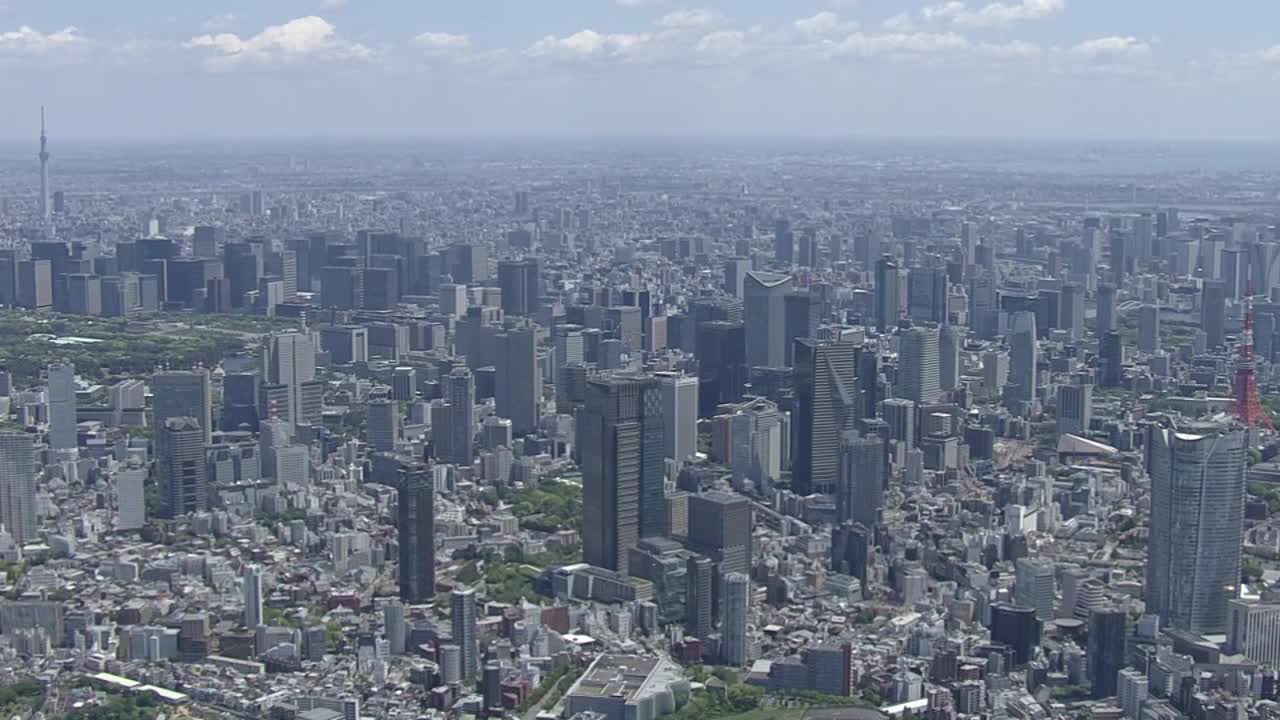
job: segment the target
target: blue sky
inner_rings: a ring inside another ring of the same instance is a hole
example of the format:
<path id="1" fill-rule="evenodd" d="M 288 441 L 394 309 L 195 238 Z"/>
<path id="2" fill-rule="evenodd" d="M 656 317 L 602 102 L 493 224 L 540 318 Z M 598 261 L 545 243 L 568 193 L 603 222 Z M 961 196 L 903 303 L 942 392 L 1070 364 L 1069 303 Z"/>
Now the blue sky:
<path id="1" fill-rule="evenodd" d="M 1223 0 L 1215 5 L 1174 0 L 58 0 L 0 0 L 0 92 L 8 109 L 32 108 L 32 113 L 0 112 L 0 138 L 28 138 L 38 105 L 49 105 L 55 134 L 71 138 L 514 135 L 834 135 L 1275 139 L 1280 90 L 1280 4 L 1268 0 Z"/>

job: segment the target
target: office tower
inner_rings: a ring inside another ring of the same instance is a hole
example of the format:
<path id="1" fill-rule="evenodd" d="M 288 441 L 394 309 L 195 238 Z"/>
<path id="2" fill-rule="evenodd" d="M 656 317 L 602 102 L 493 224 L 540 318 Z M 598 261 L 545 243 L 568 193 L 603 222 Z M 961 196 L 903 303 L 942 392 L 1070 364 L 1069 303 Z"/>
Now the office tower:
<path id="1" fill-rule="evenodd" d="M 203 443 L 209 444 L 212 440 L 212 398 L 209 372 L 203 368 L 193 371 L 168 371 L 155 373 L 152 377 L 153 411 L 153 427 L 161 427 L 170 417 L 194 417 L 205 431 Z"/>
<path id="2" fill-rule="evenodd" d="M 769 368 L 785 367 L 786 353 L 785 341 L 786 333 L 786 297 L 793 287 L 793 279 L 789 276 L 753 271 L 746 274 L 744 294 L 744 308 L 746 340 L 746 358 L 748 368 L 764 367 Z"/>
<path id="3" fill-rule="evenodd" d="M 885 399 L 882 405 L 882 415 L 888 430 L 888 439 L 900 442 L 911 448 L 916 444 L 915 422 L 916 404 L 910 400 L 899 398 Z"/>
<path id="4" fill-rule="evenodd" d="M 1015 312 L 1011 319 L 1010 346 L 1010 371 L 1009 375 L 1010 391 L 1013 400 L 1031 403 L 1035 401 L 1036 395 L 1039 354 L 1036 326 L 1036 315 L 1032 312 Z"/>
<path id="5" fill-rule="evenodd" d="M 885 446 L 883 438 L 878 436 L 862 437 L 853 432 L 847 432 L 843 437 L 840 446 L 840 469 L 836 494 L 836 524 L 852 521 L 869 528 L 879 524 L 879 514 L 884 502 L 884 491 L 887 479 Z"/>
<path id="6" fill-rule="evenodd" d="M 1098 384 L 1104 387 L 1114 388 L 1123 386 L 1123 369 L 1124 355 L 1121 334 L 1115 330 L 1100 338 L 1099 361 L 1100 380 Z"/>
<path id="7" fill-rule="evenodd" d="M 397 527 L 399 554 L 399 598 L 406 603 L 419 604 L 431 601 L 435 594 L 434 497 L 434 478 L 430 467 L 422 463 L 399 461 L 397 471 Z"/>
<path id="8" fill-rule="evenodd" d="M 685 631 L 688 635 L 705 641 L 713 631 L 713 595 L 715 584 L 715 574 L 712 562 L 709 558 L 690 553 L 686 561 Z"/>
<path id="9" fill-rule="evenodd" d="M 585 408 L 580 412 L 578 433 L 582 454 L 584 512 L 583 541 L 584 559 L 590 564 L 626 573 L 629 550 L 642 538 L 660 536 L 665 525 L 663 493 L 663 432 L 661 399 L 658 384 L 653 378 L 613 376 L 588 380 Z"/>
<path id="10" fill-rule="evenodd" d="M 1090 613 L 1088 623 L 1088 637 L 1087 656 L 1092 698 L 1097 699 L 1111 697 L 1117 694 L 1117 674 L 1125 665 L 1125 643 L 1128 636 L 1127 625 L 1127 616 L 1124 610 L 1117 608 L 1097 608 Z M 1165 618 L 1161 615 L 1162 625 Z"/>
<path id="11" fill-rule="evenodd" d="M 1018 559 L 1015 565 L 1015 602 L 1020 607 L 1028 607 L 1035 610 L 1037 618 L 1043 621 L 1052 620 L 1054 613 L 1055 589 L 1054 564 L 1050 561 L 1024 557 Z"/>
<path id="12" fill-rule="evenodd" d="M 74 450 L 77 446 L 77 408 L 75 370 L 71 364 L 55 364 L 48 367 L 47 396 L 49 415 L 49 446 L 55 450 Z"/>
<path id="13" fill-rule="evenodd" d="M 383 616 L 384 634 L 388 642 L 389 650 L 392 655 L 403 655 L 406 649 L 407 627 L 405 616 L 405 606 L 397 600 L 392 600 L 383 606 Z"/>
<path id="14" fill-rule="evenodd" d="M 832 528 L 831 571 L 858 578 L 864 585 L 867 581 L 870 549 L 874 538 L 872 530 L 865 526 L 851 522 L 837 524 Z"/>
<path id="15" fill-rule="evenodd" d="M 299 333 L 286 333 L 268 337 L 264 347 L 264 382 L 270 385 L 279 385 L 288 388 L 288 407 L 275 407 L 277 416 L 295 424 L 304 424 L 310 420 L 303 411 L 302 394 L 302 385 L 315 379 L 316 349 L 310 335 Z"/>
<path id="16" fill-rule="evenodd" d="M 1117 308 L 1117 288 L 1113 285 L 1105 283 L 1099 285 L 1097 291 L 1096 335 L 1100 338 L 1116 329 L 1115 320 Z"/>
<path id="17" fill-rule="evenodd" d="M 899 339 L 899 362 L 897 381 L 894 389 L 896 397 L 912 400 L 918 404 L 927 404 L 936 402 L 941 397 L 939 332 L 936 328 L 914 327 L 903 332 Z"/>
<path id="18" fill-rule="evenodd" d="M 780 219 L 775 222 L 774 243 L 774 253 L 775 259 L 780 265 L 789 266 L 793 264 L 795 247 L 794 236 L 789 220 Z"/>
<path id="19" fill-rule="evenodd" d="M 1088 432 L 1092 417 L 1092 397 L 1093 385 L 1060 385 L 1058 389 L 1057 402 L 1057 430 L 1059 434 L 1068 434 L 1083 435 Z"/>
<path id="20" fill-rule="evenodd" d="M 727 322 L 702 322 L 696 326 L 696 355 L 698 359 L 699 385 L 698 413 L 700 417 L 710 417 L 716 414 L 720 405 L 740 401 L 748 380 L 748 369 L 746 351 L 746 333 L 743 323 Z"/>
<path id="21" fill-rule="evenodd" d="M 478 669 L 479 653 L 477 632 L 476 601 L 474 589 L 455 589 L 451 595 L 451 611 L 452 641 L 461 648 L 461 678 L 468 682 L 474 679 Z"/>
<path id="22" fill-rule="evenodd" d="M 50 261 L 43 259 L 32 259 L 19 262 L 17 280 L 17 304 L 24 308 L 35 310 L 47 309 L 53 306 L 52 270 Z"/>
<path id="23" fill-rule="evenodd" d="M 140 530 L 146 523 L 145 490 L 146 471 L 140 467 L 130 467 L 116 472 L 111 479 L 116 511 L 114 529 L 118 531 Z M 1 454 L 4 440 L 0 436 L 0 452 Z M 0 470 L 0 483 L 4 475 Z M 0 507 L 4 506 L 4 502 L 0 502 Z"/>
<path id="24" fill-rule="evenodd" d="M 252 629 L 264 624 L 263 592 L 261 570 L 257 565 L 247 565 L 243 568 L 242 577 L 242 597 L 244 608 L 242 618 L 245 627 Z"/>
<path id="25" fill-rule="evenodd" d="M 740 300 L 744 299 L 745 283 L 746 274 L 751 270 L 752 264 L 750 258 L 740 257 L 732 257 L 725 262 L 723 271 L 724 279 L 722 287 L 726 293 Z"/>
<path id="26" fill-rule="evenodd" d="M 169 418 L 164 425 L 156 429 L 155 439 L 156 449 L 156 473 L 163 496 L 163 517 L 172 520 L 191 513 L 205 511 L 208 506 L 208 475 L 205 455 L 204 430 L 196 419 L 188 417 Z"/>
<path id="27" fill-rule="evenodd" d="M 517 260 L 505 260 L 498 263 L 498 280 L 502 298 L 502 309 L 506 315 L 531 316 L 538 312 L 541 304 L 540 269 L 539 261 L 534 257 Z"/>
<path id="28" fill-rule="evenodd" d="M 721 632 L 721 658 L 723 663 L 731 667 L 743 667 L 750 662 L 750 648 L 747 630 L 751 590 L 749 576 L 743 573 L 729 573 L 723 579 L 723 590 Z"/>
<path id="29" fill-rule="evenodd" d="M 885 333 L 896 327 L 903 310 L 901 302 L 901 277 L 897 263 L 890 256 L 885 256 L 876 261 L 875 272 L 874 304 L 875 318 L 875 325 L 878 332 Z"/>
<path id="30" fill-rule="evenodd" d="M 19 546 L 35 539 L 37 533 L 36 488 L 33 441 L 31 436 L 22 432 L 0 432 L 0 522 Z"/>
<path id="31" fill-rule="evenodd" d="M 1117 689 L 1118 701 L 1124 716 L 1130 720 L 1140 720 L 1142 707 L 1149 697 L 1149 681 L 1146 673 L 1137 669 L 1127 668 L 1119 672 Z"/>
<path id="32" fill-rule="evenodd" d="M 839 474 L 840 439 L 843 432 L 851 427 L 858 414 L 857 377 L 857 347 L 851 343 L 822 343 L 810 340 L 797 340 L 796 344 L 795 395 L 795 408 L 792 421 L 792 489 L 802 496 L 817 493 L 834 494 Z"/>
<path id="33" fill-rule="evenodd" d="M 1149 612 L 1159 615 L 1165 625 L 1201 635 L 1225 632 L 1228 601 L 1240 580 L 1241 550 L 1244 507 L 1247 432 L 1243 428 L 1205 423 L 1191 423 L 1175 428 L 1149 426 L 1146 444 L 1152 503 L 1147 571 L 1146 604 Z"/>
<path id="34" fill-rule="evenodd" d="M 38 155 L 41 167 L 40 172 L 40 191 L 39 208 L 43 224 L 46 229 L 50 226 L 52 209 L 50 202 L 49 163 L 51 155 L 48 149 L 48 140 L 45 128 L 45 112 L 42 106 L 41 116 L 40 151 Z"/>
<path id="35" fill-rule="evenodd" d="M 689 524 L 687 544 L 691 550 L 710 559 L 718 576 L 723 576 L 729 573 L 749 573 L 752 566 L 752 510 L 750 502 L 745 496 L 721 491 L 710 491 L 703 493 L 690 495 L 688 500 L 690 517 L 694 520 Z"/>
<path id="36" fill-rule="evenodd" d="M 510 329 L 496 336 L 496 391 L 495 398 L 497 415 L 511 419 L 515 436 L 522 436 L 536 432 L 539 418 L 539 410 L 542 393 L 542 376 L 539 371 L 537 359 L 537 335 L 532 327 Z"/>
<path id="37" fill-rule="evenodd" d="M 960 376 L 961 366 L 960 355 L 964 342 L 964 338 L 960 329 L 954 326 L 943 326 L 939 333 L 939 351 L 940 355 L 939 372 L 939 383 L 942 391 L 949 392 L 956 390 L 960 384 Z"/>
<path id="38" fill-rule="evenodd" d="M 1024 666 L 1033 659 L 1035 648 L 1040 645 L 1041 623 L 1037 617 L 1034 609 L 1001 603 L 991 606 L 991 640 L 1002 643 L 1013 649 L 1015 666 Z"/>
<path id="39" fill-rule="evenodd" d="M 908 272 L 907 278 L 908 296 L 907 316 L 917 323 L 932 323 L 945 324 L 947 320 L 947 304 L 949 289 L 947 273 L 944 268 L 913 267 Z"/>
<path id="40" fill-rule="evenodd" d="M 664 457 L 683 464 L 697 454 L 697 426 L 699 389 L 698 378 L 676 373 L 657 373 L 662 407 L 663 443 Z"/>
<path id="41" fill-rule="evenodd" d="M 1142 306 L 1139 311 L 1139 327 L 1137 345 L 1139 351 L 1149 355 L 1154 355 L 1160 351 L 1160 330 L 1159 307 L 1154 305 L 1147 304 Z"/>
<path id="42" fill-rule="evenodd" d="M 1201 295 L 1201 327 L 1206 334 L 1206 344 L 1208 348 L 1218 348 L 1223 344 L 1225 337 L 1226 307 L 1226 294 L 1225 287 L 1222 282 L 1206 280 L 1203 284 Z"/>
<path id="43" fill-rule="evenodd" d="M 442 379 L 442 396 L 446 404 L 443 422 L 436 422 L 434 415 L 432 421 L 432 437 L 436 458 L 440 461 L 466 467 L 471 465 L 474 455 L 475 378 L 466 367 L 457 367 Z"/>
<path id="44" fill-rule="evenodd" d="M 367 407 L 366 432 L 369 445 L 372 450 L 384 452 L 394 452 L 399 438 L 399 429 L 400 421 L 398 404 L 394 401 L 384 398 L 369 400 Z"/>

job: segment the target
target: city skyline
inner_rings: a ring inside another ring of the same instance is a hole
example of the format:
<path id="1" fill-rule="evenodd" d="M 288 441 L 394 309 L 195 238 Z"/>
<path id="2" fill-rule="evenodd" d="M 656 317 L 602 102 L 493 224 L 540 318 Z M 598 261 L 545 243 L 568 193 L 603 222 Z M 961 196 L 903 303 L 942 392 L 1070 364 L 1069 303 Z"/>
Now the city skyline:
<path id="1" fill-rule="evenodd" d="M 50 131 L 63 138 L 338 137 L 578 135 L 1038 137 L 1277 139 L 1265 118 L 1275 101 L 1256 91 L 1280 73 L 1280 45 L 1263 30 L 1275 8 L 1168 13 L 1155 0 L 1138 0 L 1118 6 L 1096 0 L 1006 0 L 994 2 L 812 2 L 629 0 L 575 0 L 537 7 L 506 1 L 372 4 L 339 0 L 292 0 L 268 6 L 236 0 L 149 12 L 146 1 L 108 12 L 85 2 L 36 3 L 22 0 L 0 7 L 0 60 L 16 71 L 0 74 L 0 92 L 47 106 L 59 118 Z M 12 114 L 0 119 L 0 139 L 28 137 L 27 122 Z M 181 109 L 182 122 L 155 107 Z M 1228 102 L 1237 112 L 1213 111 Z"/>

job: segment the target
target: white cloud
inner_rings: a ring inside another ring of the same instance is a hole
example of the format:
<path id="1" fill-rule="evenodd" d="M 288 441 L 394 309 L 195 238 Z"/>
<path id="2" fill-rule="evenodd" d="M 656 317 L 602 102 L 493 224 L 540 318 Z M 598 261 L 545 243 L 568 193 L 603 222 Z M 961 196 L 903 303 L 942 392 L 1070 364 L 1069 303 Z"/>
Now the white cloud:
<path id="1" fill-rule="evenodd" d="M 701 29 L 716 25 L 723 19 L 720 13 L 712 10 L 702 9 L 683 9 L 671 12 L 663 16 L 658 22 L 658 26 L 669 29 Z"/>
<path id="2" fill-rule="evenodd" d="M 14 31 L 0 32 L 0 55 L 14 54 L 19 55 L 39 55 L 55 51 L 73 48 L 87 43 L 85 36 L 73 25 L 52 33 L 44 33 L 27 26 L 22 26 Z"/>
<path id="3" fill-rule="evenodd" d="M 212 66 L 224 67 L 243 62 L 265 63 L 274 62 L 294 62 L 310 59 L 342 60 L 347 59 L 369 59 L 373 53 L 367 46 L 342 40 L 337 34 L 335 26 L 319 16 L 308 16 L 288 21 L 281 25 L 269 26 L 258 34 L 245 38 L 233 33 L 206 34 L 192 38 L 183 44 L 185 48 L 202 50 L 210 53 L 209 61 Z"/>
<path id="4" fill-rule="evenodd" d="M 980 28 L 1001 27 L 1021 22 L 1038 20 L 1061 14 L 1066 10 L 1066 0 L 1021 0 L 1015 3 L 992 2 L 972 10 L 966 3 L 959 0 L 951 0 L 947 2 L 924 8 L 920 15 L 927 21 L 949 22 L 960 26 Z"/>
<path id="5" fill-rule="evenodd" d="M 1132 36 L 1109 36 L 1086 41 L 1072 47 L 1067 51 L 1069 55 L 1077 58 L 1089 60 L 1123 60 L 1149 57 L 1152 49 L 1151 44 Z"/>
<path id="6" fill-rule="evenodd" d="M 464 52 L 470 49 L 472 44 L 469 36 L 464 34 L 455 34 L 440 32 L 425 32 L 413 38 L 415 43 L 433 53 L 450 54 Z"/>

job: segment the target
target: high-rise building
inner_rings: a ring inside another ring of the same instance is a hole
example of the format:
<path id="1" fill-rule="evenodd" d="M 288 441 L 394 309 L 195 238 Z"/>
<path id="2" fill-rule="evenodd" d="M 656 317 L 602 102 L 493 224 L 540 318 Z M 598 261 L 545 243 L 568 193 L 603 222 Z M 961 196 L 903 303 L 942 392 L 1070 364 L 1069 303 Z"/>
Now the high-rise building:
<path id="1" fill-rule="evenodd" d="M 435 594 L 434 498 L 435 486 L 430 467 L 422 463 L 400 461 L 397 473 L 397 525 L 399 554 L 399 594 L 402 601 L 413 604 L 429 602 Z"/>
<path id="2" fill-rule="evenodd" d="M 1099 284 L 1097 291 L 1096 334 L 1099 338 L 1116 329 L 1115 320 L 1117 305 L 1117 289 L 1114 285 L 1107 283 Z"/>
<path id="3" fill-rule="evenodd" d="M 153 410 L 153 427 L 161 427 L 171 417 L 194 417 L 205 431 L 204 442 L 208 445 L 212 440 L 212 397 L 209 371 L 202 368 L 194 371 L 167 371 L 155 373 L 152 378 Z"/>
<path id="4" fill-rule="evenodd" d="M 531 316 L 538 312 L 542 293 L 540 283 L 540 265 L 536 258 L 500 261 L 498 265 L 498 279 L 502 297 L 502 309 L 505 314 L 519 316 Z"/>
<path id="5" fill-rule="evenodd" d="M 264 624 L 263 591 L 261 569 L 255 565 L 247 565 L 243 568 L 242 577 L 242 599 L 244 607 L 242 620 L 245 627 L 252 629 Z"/>
<path id="6" fill-rule="evenodd" d="M 1098 699 L 1115 696 L 1117 692 L 1117 674 L 1125 665 L 1125 643 L 1128 636 L 1127 627 L 1127 615 L 1123 609 L 1105 607 L 1093 609 L 1089 617 L 1087 658 L 1091 685 L 1091 697 Z"/>
<path id="7" fill-rule="evenodd" d="M 1139 325 L 1137 343 L 1138 350 L 1149 355 L 1154 355 L 1160 351 L 1160 315 L 1159 306 L 1148 304 L 1142 306 L 1139 311 Z"/>
<path id="8" fill-rule="evenodd" d="M 901 275 L 897 263 L 888 255 L 876 261 L 875 272 L 874 305 L 876 330 L 881 333 L 887 332 L 896 326 L 902 314 L 901 287 Z"/>
<path id="9" fill-rule="evenodd" d="M 302 385 L 315 380 L 316 349 L 310 335 L 299 333 L 285 333 L 270 336 L 264 346 L 264 381 L 270 385 L 280 385 L 288 388 L 288 408 L 275 408 L 276 416 L 297 425 L 320 420 L 306 417 L 303 409 Z"/>
<path id="10" fill-rule="evenodd" d="M 36 490 L 34 459 L 34 448 L 32 436 L 22 432 L 0 432 L 0 522 L 19 546 L 35 539 L 37 533 Z"/>
<path id="11" fill-rule="evenodd" d="M 515 436 L 522 436 L 535 432 L 538 426 L 539 408 L 542 392 L 542 376 L 539 371 L 537 359 L 537 335 L 532 327 L 510 329 L 496 336 L 496 410 L 499 416 L 510 418 Z"/>
<path id="12" fill-rule="evenodd" d="M 840 468 L 838 484 L 836 491 L 836 523 L 852 521 L 869 528 L 877 525 L 884 500 L 884 491 L 887 477 L 885 445 L 882 437 L 860 437 L 854 432 L 847 432 L 840 443 Z"/>
<path id="13" fill-rule="evenodd" d="M 1083 435 L 1088 431 L 1092 417 L 1092 397 L 1093 385 L 1062 385 L 1058 386 L 1057 405 L 1057 430 L 1059 434 L 1067 434 Z"/>
<path id="14" fill-rule="evenodd" d="M 1038 374 L 1039 351 L 1036 330 L 1036 317 L 1034 312 L 1016 312 L 1011 318 L 1009 392 L 1013 400 L 1030 403 L 1035 401 L 1038 382 Z"/>
<path id="15" fill-rule="evenodd" d="M 899 339 L 899 363 L 897 381 L 894 388 L 896 397 L 911 400 L 918 404 L 927 404 L 936 402 L 941 397 L 939 332 L 937 328 L 913 327 L 903 332 Z"/>
<path id="16" fill-rule="evenodd" d="M 664 457 L 682 463 L 689 461 L 697 452 L 697 426 L 699 391 L 699 382 L 697 377 L 683 375 L 679 373 L 658 373 L 657 376 L 661 395 Z"/>
<path id="17" fill-rule="evenodd" d="M 76 383 L 74 366 L 67 364 L 55 364 L 48 367 L 47 396 L 49 415 L 49 446 L 55 450 L 74 450 L 78 445 Z"/>
<path id="18" fill-rule="evenodd" d="M 1174 428 L 1149 425 L 1146 444 L 1148 472 L 1151 478 L 1152 513 L 1147 566 L 1146 604 L 1149 611 L 1160 616 L 1166 626 L 1198 634 L 1222 633 L 1227 628 L 1227 604 L 1240 580 L 1241 552 L 1244 509 L 1247 433 L 1241 427 L 1194 423 Z"/>
<path id="19" fill-rule="evenodd" d="M 858 416 L 857 346 L 851 343 L 825 343 L 809 340 L 797 340 L 795 346 L 795 409 L 792 422 L 793 489 L 801 496 L 815 493 L 834 494 L 839 474 L 840 438 Z"/>
<path id="20" fill-rule="evenodd" d="M 201 512 L 208 508 L 208 473 L 205 455 L 204 430 L 196 419 L 188 417 L 169 418 L 163 427 L 157 428 L 155 437 L 157 475 L 163 496 L 163 512 L 166 519 L 174 519 L 190 513 Z"/>
<path id="21" fill-rule="evenodd" d="M 1225 337 L 1226 307 L 1226 293 L 1225 286 L 1221 281 L 1207 280 L 1203 284 L 1201 296 L 1201 327 L 1206 334 L 1206 344 L 1208 348 L 1218 348 L 1223 344 Z"/>
<path id="22" fill-rule="evenodd" d="M 790 276 L 753 271 L 746 274 L 744 296 L 746 359 L 748 367 L 782 368 L 786 366 L 786 297 L 793 287 L 793 280 Z"/>
<path id="23" fill-rule="evenodd" d="M 623 573 L 627 573 L 629 551 L 642 538 L 661 536 L 665 526 L 662 406 L 658 382 L 650 377 L 607 376 L 588 380 L 586 403 L 579 415 L 578 437 L 582 452 L 584 510 L 583 549 L 586 562 Z"/>
<path id="24" fill-rule="evenodd" d="M 721 658 L 723 663 L 731 667 L 744 667 L 751 661 L 748 625 L 751 589 L 749 576 L 742 573 L 728 573 L 723 579 L 721 626 Z"/>
<path id="25" fill-rule="evenodd" d="M 477 674 L 479 663 L 479 649 L 477 632 L 476 599 L 474 588 L 454 589 L 451 595 L 451 622 L 453 643 L 461 648 L 461 676 L 464 681 L 472 681 Z"/>

